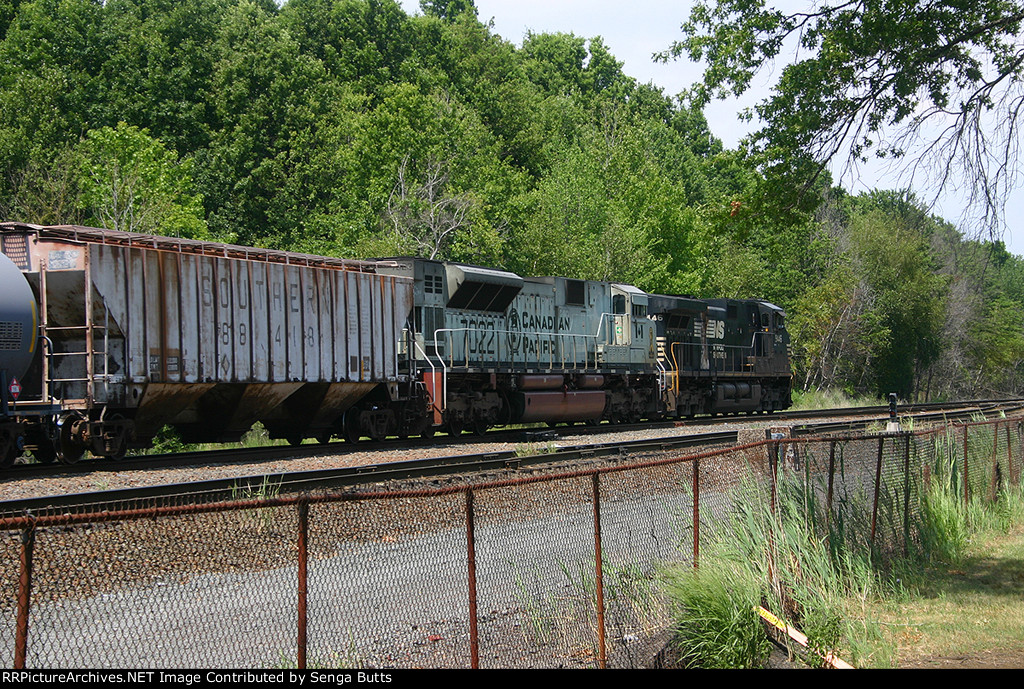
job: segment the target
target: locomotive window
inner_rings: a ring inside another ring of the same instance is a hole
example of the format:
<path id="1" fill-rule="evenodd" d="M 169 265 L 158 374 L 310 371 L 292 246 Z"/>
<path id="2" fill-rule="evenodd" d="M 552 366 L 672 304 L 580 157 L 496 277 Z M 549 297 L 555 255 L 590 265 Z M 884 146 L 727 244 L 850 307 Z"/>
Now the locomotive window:
<path id="1" fill-rule="evenodd" d="M 647 313 L 647 305 L 634 304 L 632 310 L 634 317 L 646 317 Z"/>
<path id="2" fill-rule="evenodd" d="M 574 305 L 581 306 L 585 305 L 585 285 L 584 281 L 567 279 L 565 282 L 565 301 L 566 305 Z"/>
<path id="3" fill-rule="evenodd" d="M 761 323 L 764 328 L 768 328 L 770 324 L 769 315 L 766 313 L 761 313 Z"/>
<path id="4" fill-rule="evenodd" d="M 626 314 L 626 307 L 625 302 L 626 300 L 624 295 L 614 295 L 612 301 L 613 309 L 613 313 L 617 315 Z"/>
<path id="5" fill-rule="evenodd" d="M 775 317 L 776 328 L 780 330 L 784 328 L 784 318 L 781 314 L 776 314 Z"/>

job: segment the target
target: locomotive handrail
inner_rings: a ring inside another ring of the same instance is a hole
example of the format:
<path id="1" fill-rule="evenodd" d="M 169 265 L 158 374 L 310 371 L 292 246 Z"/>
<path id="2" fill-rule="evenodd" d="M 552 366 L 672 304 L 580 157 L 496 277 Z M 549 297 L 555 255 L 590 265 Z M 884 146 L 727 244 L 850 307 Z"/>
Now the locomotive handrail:
<path id="1" fill-rule="evenodd" d="M 431 368 L 432 380 L 436 372 L 435 366 L 434 366 L 425 350 L 420 346 L 415 336 L 412 336 L 411 340 L 416 349 L 422 353 L 424 359 Z M 436 405 L 436 401 L 433 395 L 431 395 L 431 407 L 442 413 L 444 412 L 446 404 L 446 373 L 443 380 L 445 380 L 442 397 L 442 405 L 439 409 Z M 442 365 L 443 367 L 443 360 L 441 360 Z"/>
<path id="2" fill-rule="evenodd" d="M 557 333 L 553 332 L 461 327 L 459 328 L 442 328 L 434 331 L 435 342 L 439 336 L 444 333 L 446 344 L 454 344 L 453 337 L 455 333 L 464 333 L 464 347 L 465 365 L 468 369 L 470 365 L 469 355 L 468 336 L 470 332 L 475 332 L 499 335 L 516 335 L 524 337 L 536 337 L 538 344 L 538 352 L 541 338 L 545 338 L 555 343 L 562 354 L 562 365 L 565 369 L 564 347 L 560 345 L 565 338 L 572 338 L 574 355 L 578 352 L 575 346 L 576 339 L 593 339 L 595 343 L 595 367 L 597 366 L 596 355 L 596 347 L 598 336 L 584 333 Z M 504 338 L 496 338 L 498 345 L 495 354 L 496 360 L 501 360 L 503 354 L 502 350 L 508 346 Z M 454 367 L 454 347 L 449 347 L 448 356 L 448 365 Z M 554 346 L 548 350 L 549 358 L 549 368 L 554 368 Z M 584 349 L 585 357 L 582 368 L 586 369 L 590 361 L 588 352 Z M 521 348 L 523 356 L 522 363 L 524 367 L 529 363 L 527 359 L 526 348 Z M 508 361 L 513 364 L 518 363 L 513 356 L 515 352 L 507 352 Z M 579 368 L 579 361 L 574 357 L 572 368 L 575 370 Z M 444 359 L 439 357 L 440 362 L 444 365 Z M 539 356 L 536 363 L 540 363 Z"/>

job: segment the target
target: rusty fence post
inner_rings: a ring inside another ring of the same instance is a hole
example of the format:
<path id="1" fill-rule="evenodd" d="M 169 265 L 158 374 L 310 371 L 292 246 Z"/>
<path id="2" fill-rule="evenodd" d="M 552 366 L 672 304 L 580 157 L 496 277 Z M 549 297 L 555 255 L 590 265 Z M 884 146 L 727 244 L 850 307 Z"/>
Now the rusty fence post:
<path id="1" fill-rule="evenodd" d="M 904 456 L 904 499 L 903 503 L 904 541 L 903 546 L 904 556 L 907 556 L 909 552 L 910 528 L 910 503 L 911 485 L 910 458 L 911 434 L 908 433 L 905 437 Z"/>
<path id="2" fill-rule="evenodd" d="M 780 458 L 780 451 L 781 441 L 777 440 L 772 442 L 769 456 L 770 460 L 771 488 L 771 510 L 773 517 L 776 512 L 777 488 L 777 477 Z"/>
<path id="3" fill-rule="evenodd" d="M 692 516 L 693 524 L 693 566 L 695 570 L 698 566 L 700 539 L 700 522 L 699 477 L 699 459 L 695 459 L 692 465 L 692 478 L 693 512 Z"/>
<path id="4" fill-rule="evenodd" d="M 874 486 L 873 505 L 870 535 L 870 544 L 872 552 L 874 552 L 875 546 L 875 539 L 877 527 L 877 518 L 879 499 L 881 487 L 881 479 L 883 455 L 884 441 L 884 437 L 878 437 L 878 446 L 876 468 Z"/>
<path id="5" fill-rule="evenodd" d="M 308 549 L 308 504 L 304 501 L 297 504 L 298 516 L 298 561 L 297 565 L 298 587 L 297 620 L 297 669 L 305 669 L 307 665 L 307 609 L 308 581 L 307 577 Z"/>
<path id="6" fill-rule="evenodd" d="M 474 493 L 472 489 L 466 489 L 466 496 L 467 560 L 469 621 L 470 635 L 471 667 L 475 669 L 479 669 L 479 640 L 478 625 L 476 565 L 475 552 L 475 522 Z"/>
<path id="7" fill-rule="evenodd" d="M 606 652 L 605 621 L 605 614 L 603 584 L 603 554 L 601 538 L 600 499 L 600 488 L 599 475 L 595 472 L 592 476 L 595 552 L 597 622 L 599 667 L 605 670 L 607 661 Z"/>
<path id="8" fill-rule="evenodd" d="M 825 526 L 827 534 L 831 535 L 830 527 L 834 490 L 835 460 L 836 440 L 831 440 L 830 445 L 827 491 L 826 498 L 826 522 Z"/>
<path id="9" fill-rule="evenodd" d="M 14 669 L 24 669 L 26 664 L 32 579 L 33 557 L 35 537 L 35 526 L 33 524 L 25 528 L 21 535 L 20 570 L 18 592 Z"/>
<path id="10" fill-rule="evenodd" d="M 776 552 L 774 534 L 776 513 L 777 485 L 777 477 L 779 462 L 781 441 L 772 439 L 767 448 L 769 455 L 769 459 L 771 479 L 771 499 L 770 510 L 772 518 L 772 522 L 768 532 L 769 546 L 768 559 L 767 563 L 769 580 L 774 587 L 775 581 L 775 573 L 774 558 Z"/>
<path id="11" fill-rule="evenodd" d="M 1009 421 L 1005 426 L 1006 433 L 1007 453 L 1007 460 L 1008 482 L 1011 486 L 1015 484 L 1015 480 L 1012 446 L 1010 424 Z"/>
<path id="12" fill-rule="evenodd" d="M 992 468 L 990 479 L 989 494 L 990 502 L 995 502 L 998 496 L 998 492 L 1001 484 L 1001 470 L 998 461 L 998 439 L 999 421 L 994 421 L 993 430 Z"/>
<path id="13" fill-rule="evenodd" d="M 968 460 L 968 436 L 969 426 L 965 422 L 963 429 L 963 485 L 964 507 L 968 508 L 970 496 L 969 485 Z"/>

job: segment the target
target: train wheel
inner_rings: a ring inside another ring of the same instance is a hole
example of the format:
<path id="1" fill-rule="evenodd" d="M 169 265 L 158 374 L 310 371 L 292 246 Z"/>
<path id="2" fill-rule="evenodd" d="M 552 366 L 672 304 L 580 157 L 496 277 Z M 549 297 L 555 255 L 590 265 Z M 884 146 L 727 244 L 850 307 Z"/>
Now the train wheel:
<path id="1" fill-rule="evenodd" d="M 473 433 L 478 436 L 484 436 L 489 428 L 489 426 L 486 422 L 482 421 L 475 421 L 472 427 Z"/>
<path id="2" fill-rule="evenodd" d="M 420 433 L 421 437 L 429 439 L 434 437 L 436 430 L 434 426 L 428 426 Z"/>
<path id="3" fill-rule="evenodd" d="M 350 416 L 347 411 L 342 419 L 342 436 L 347 443 L 355 444 L 359 442 L 362 436 L 362 430 L 359 423 L 359 417 L 358 413 Z"/>
<path id="4" fill-rule="evenodd" d="M 57 453 L 52 443 L 47 440 L 44 440 L 35 448 L 31 452 L 36 461 L 43 464 L 50 464 L 57 460 Z"/>
<path id="5" fill-rule="evenodd" d="M 463 433 L 464 427 L 464 422 L 460 419 L 451 419 L 447 425 L 448 433 L 450 436 L 457 437 Z"/>
<path id="6" fill-rule="evenodd" d="M 84 454 L 84 447 L 77 443 L 74 438 L 76 425 L 85 419 L 76 412 L 70 412 L 63 415 L 58 422 L 58 428 L 56 444 L 56 457 L 63 464 L 76 464 Z"/>
<path id="7" fill-rule="evenodd" d="M 317 442 L 322 445 L 325 445 L 330 443 L 334 434 L 330 431 L 324 431 L 319 434 L 316 437 Z"/>
<path id="8" fill-rule="evenodd" d="M 123 459 L 127 455 L 129 440 L 129 432 L 123 416 L 120 414 L 113 414 L 110 420 L 114 422 L 114 426 L 118 431 L 113 444 L 112 451 L 105 455 L 109 459 L 116 461 Z"/>
<path id="9" fill-rule="evenodd" d="M 292 446 L 297 446 L 302 445 L 304 438 L 302 434 L 291 434 L 286 437 L 287 442 Z"/>

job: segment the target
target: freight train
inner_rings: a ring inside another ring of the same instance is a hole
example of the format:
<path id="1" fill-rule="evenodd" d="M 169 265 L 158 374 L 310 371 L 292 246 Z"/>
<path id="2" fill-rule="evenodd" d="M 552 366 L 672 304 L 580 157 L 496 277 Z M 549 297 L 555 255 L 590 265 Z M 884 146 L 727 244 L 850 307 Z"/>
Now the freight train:
<path id="1" fill-rule="evenodd" d="M 790 406 L 791 377 L 784 311 L 764 301 L 651 295 L 627 284 L 556 277 L 524 277 L 502 270 L 417 258 L 358 261 L 73 226 L 43 226 L 0 222 L 0 465 L 9 465 L 26 450 L 42 461 L 75 462 L 85 454 L 117 458 L 133 447 L 147 447 L 161 428 L 170 424 L 186 442 L 224 442 L 238 439 L 257 421 L 274 437 L 296 443 L 341 437 L 350 441 L 476 431 L 513 423 L 612 423 L 703 414 L 770 412 Z"/>

